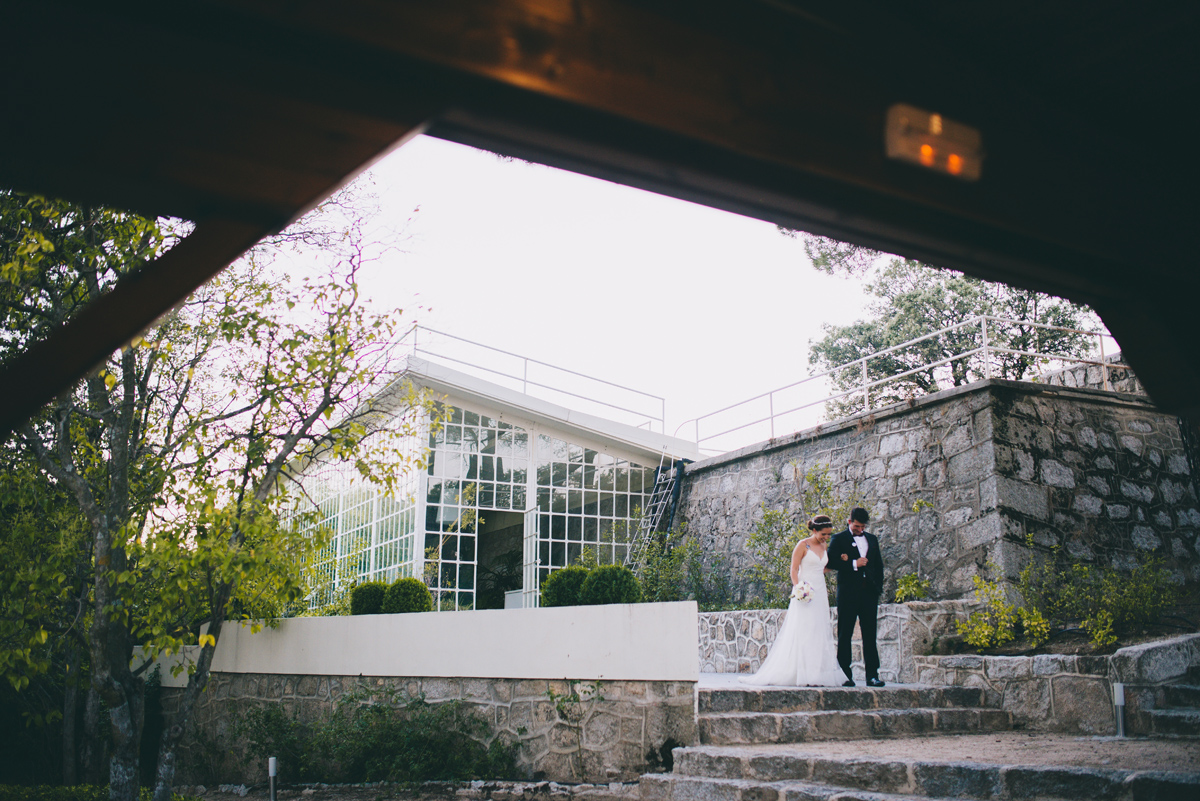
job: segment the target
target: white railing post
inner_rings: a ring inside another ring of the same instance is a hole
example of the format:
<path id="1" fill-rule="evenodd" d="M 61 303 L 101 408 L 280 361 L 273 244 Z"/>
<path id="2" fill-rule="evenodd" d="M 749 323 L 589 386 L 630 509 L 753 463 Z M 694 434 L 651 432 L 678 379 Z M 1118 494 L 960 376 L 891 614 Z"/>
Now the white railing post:
<path id="1" fill-rule="evenodd" d="M 770 438 L 775 439 L 775 419 L 773 405 L 773 392 L 768 394 L 770 428 Z"/>
<path id="2" fill-rule="evenodd" d="M 989 334 L 987 325 L 988 317 L 985 315 L 981 317 L 982 339 L 982 345 L 984 361 L 984 378 L 989 380 L 992 376 L 989 338 Z"/>
<path id="3" fill-rule="evenodd" d="M 1112 391 L 1109 379 L 1109 371 L 1104 348 L 1103 334 L 1097 333 L 1099 344 L 1101 366 L 1103 387 L 1105 391 Z M 1084 372 L 1085 378 L 1084 383 L 1086 386 L 1086 366 Z"/>
<path id="4" fill-rule="evenodd" d="M 867 368 L 867 359 L 865 356 L 861 361 L 861 371 L 863 384 L 864 398 L 864 414 L 870 410 L 869 385 L 869 380 Z"/>

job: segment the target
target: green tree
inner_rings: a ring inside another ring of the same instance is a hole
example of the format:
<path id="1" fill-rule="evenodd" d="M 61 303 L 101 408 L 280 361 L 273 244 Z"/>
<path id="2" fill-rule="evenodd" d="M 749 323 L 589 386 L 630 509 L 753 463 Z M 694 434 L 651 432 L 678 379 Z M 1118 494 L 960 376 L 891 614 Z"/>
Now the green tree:
<path id="1" fill-rule="evenodd" d="M 1034 374 L 1037 363 L 1031 352 L 1079 357 L 1091 355 L 1096 340 L 1093 336 L 1038 327 L 1032 323 L 1089 331 L 1100 330 L 1099 319 L 1085 307 L 1060 298 L 981 280 L 907 259 L 887 258 L 881 252 L 830 239 L 784 230 L 785 234 L 802 237 L 807 255 L 815 268 L 829 274 L 866 278 L 866 291 L 879 300 L 871 306 L 872 317 L 843 326 L 825 326 L 826 336 L 811 345 L 810 362 L 824 371 L 850 364 L 832 375 L 834 386 L 844 391 L 862 383 L 862 366 L 851 362 L 983 315 L 1018 321 L 1013 323 L 989 322 L 988 335 L 989 346 L 1020 353 L 992 353 L 987 367 L 982 356 L 955 359 L 951 358 L 983 346 L 980 325 L 962 326 L 867 361 L 867 376 L 872 382 L 908 372 L 912 373 L 871 390 L 871 405 L 884 405 L 972 382 L 987 376 L 1019 380 Z M 862 409 L 862 397 L 857 395 L 829 405 L 831 414 L 838 416 Z"/>
<path id="2" fill-rule="evenodd" d="M 320 245 L 333 263 L 327 275 L 293 284 L 272 273 L 266 252 L 255 253 L 206 285 L 181 307 L 19 428 L 21 455 L 70 498 L 88 533 L 90 609 L 87 634 L 91 685 L 108 709 L 111 729 L 110 798 L 131 801 L 136 796 L 144 706 L 144 673 L 157 656 L 199 644 L 174 724 L 164 731 L 158 748 L 154 798 L 167 801 L 174 778 L 176 747 L 203 686 L 226 619 L 271 617 L 304 594 L 303 565 L 320 540 L 293 533 L 315 510 L 287 490 L 293 464 L 308 457 L 350 461 L 364 480 L 390 491 L 409 462 L 401 441 L 414 433 L 421 405 L 413 394 L 390 426 L 369 400 L 389 374 L 387 359 L 397 315 L 372 311 L 359 299 L 356 272 L 371 256 L 358 218 L 320 222 L 328 207 L 273 245 Z M 172 234 L 165 222 L 0 191 L 0 310 L 6 333 L 0 352 L 5 357 L 43 335 L 171 244 Z"/>

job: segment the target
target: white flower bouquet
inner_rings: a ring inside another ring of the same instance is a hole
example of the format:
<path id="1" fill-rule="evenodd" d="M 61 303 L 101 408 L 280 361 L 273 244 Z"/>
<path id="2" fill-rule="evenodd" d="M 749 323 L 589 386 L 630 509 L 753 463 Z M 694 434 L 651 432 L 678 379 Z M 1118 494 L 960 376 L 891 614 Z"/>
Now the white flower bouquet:
<path id="1" fill-rule="evenodd" d="M 814 596 L 814 589 L 807 581 L 801 581 L 793 587 L 791 597 L 804 603 L 811 602 Z"/>

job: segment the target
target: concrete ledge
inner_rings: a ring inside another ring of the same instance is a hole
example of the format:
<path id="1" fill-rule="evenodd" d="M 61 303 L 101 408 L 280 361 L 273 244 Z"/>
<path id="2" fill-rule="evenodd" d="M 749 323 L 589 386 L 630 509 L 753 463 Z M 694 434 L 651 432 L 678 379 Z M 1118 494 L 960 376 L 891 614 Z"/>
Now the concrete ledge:
<path id="1" fill-rule="evenodd" d="M 212 665 L 212 672 L 331 676 L 416 676 L 458 678 L 696 681 L 699 674 L 696 602 L 619 605 L 335 617 L 292 618 L 281 621 L 278 628 L 252 633 L 248 625 L 226 624 Z M 191 660 L 186 652 L 164 663 L 163 686 L 183 686 L 187 676 L 171 677 L 170 665 Z"/>

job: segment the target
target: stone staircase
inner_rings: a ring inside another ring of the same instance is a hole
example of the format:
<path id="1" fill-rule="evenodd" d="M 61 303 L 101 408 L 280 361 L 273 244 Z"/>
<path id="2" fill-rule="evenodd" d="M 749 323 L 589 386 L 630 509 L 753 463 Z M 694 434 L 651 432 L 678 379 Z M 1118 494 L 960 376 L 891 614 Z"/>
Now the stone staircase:
<path id="1" fill-rule="evenodd" d="M 698 687 L 699 745 L 675 749 L 672 773 L 643 775 L 639 788 L 641 801 L 900 801 L 913 798 L 1006 801 L 1056 800 L 1169 801 L 1197 798 L 1200 775 L 1040 765 L 1002 766 L 939 758 L 938 737 L 922 738 L 930 747 L 922 758 L 864 757 L 856 740 L 923 735 L 988 734 L 1012 731 L 1012 715 L 988 704 L 986 691 L 976 688 L 912 686 L 877 688 L 708 688 Z M 845 751 L 839 745 L 816 742 L 845 740 Z"/>
<path id="2" fill-rule="evenodd" d="M 916 760 L 877 760 L 786 752 L 786 746 L 740 747 L 702 746 L 676 750 L 675 773 L 643 776 L 640 786 L 641 801 L 900 801 L 917 797 L 931 799 L 978 799 L 982 801 L 1034 801 L 1040 799 L 1091 801 L 1098 799 L 1117 801 L 1195 801 L 1200 775 L 1058 766 L 1003 766 L 972 763 Z"/>
<path id="3" fill-rule="evenodd" d="M 907 686 L 878 688 L 699 688 L 698 719 L 700 744 L 715 745 L 791 743 L 900 736 L 975 733 L 1012 729 L 1012 713 L 989 707 L 985 691 L 979 688 Z"/>
<path id="4" fill-rule="evenodd" d="M 1155 708 L 1144 711 L 1144 733 L 1149 735 L 1186 736 L 1200 736 L 1200 685 L 1192 684 L 1162 685 L 1155 690 L 1156 699 Z"/>

